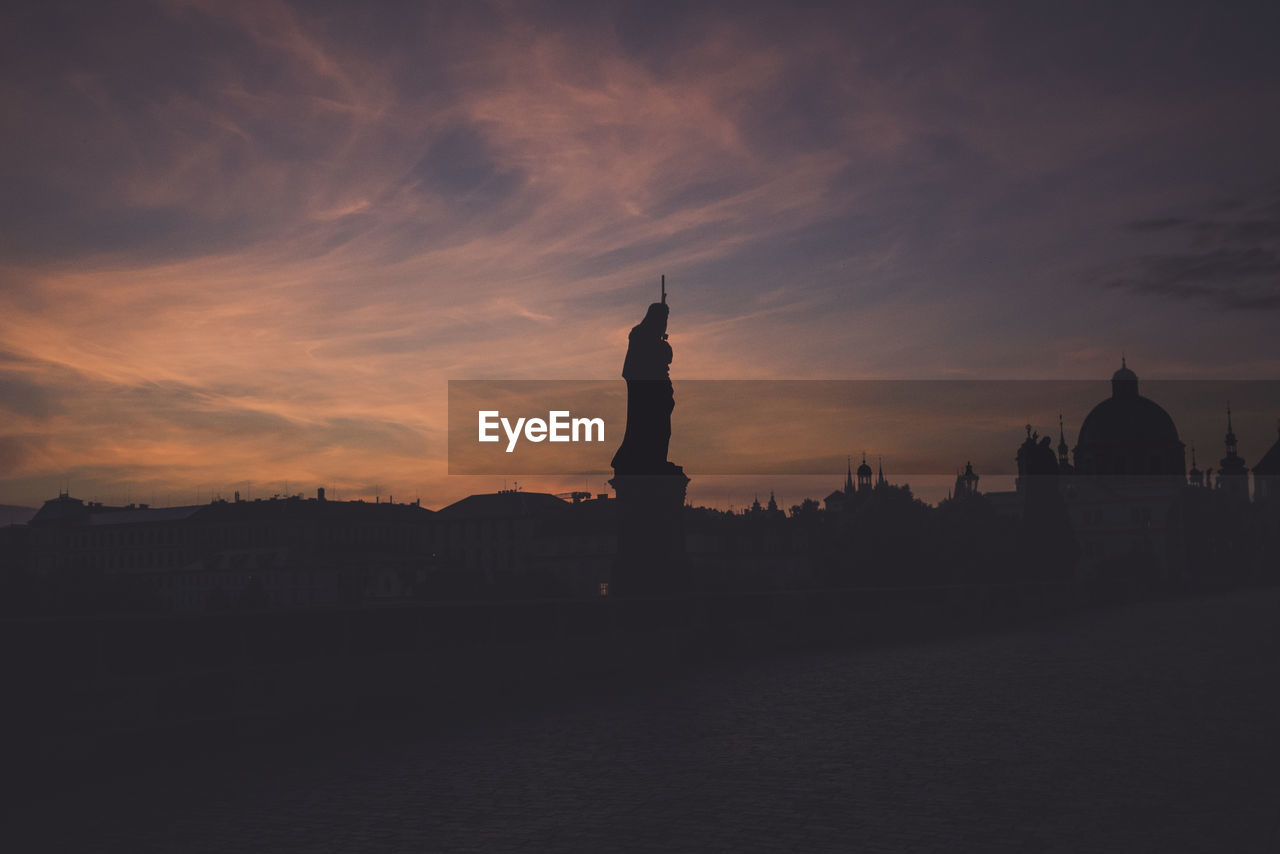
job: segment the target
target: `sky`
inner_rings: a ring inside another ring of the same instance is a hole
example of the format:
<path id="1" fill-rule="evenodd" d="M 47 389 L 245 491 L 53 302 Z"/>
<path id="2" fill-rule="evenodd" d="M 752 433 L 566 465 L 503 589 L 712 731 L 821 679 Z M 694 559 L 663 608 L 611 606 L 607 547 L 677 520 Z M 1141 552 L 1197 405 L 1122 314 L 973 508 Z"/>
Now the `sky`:
<path id="1" fill-rule="evenodd" d="M 496 477 L 447 475 L 447 382 L 452 379 L 618 379 L 627 336 L 667 275 L 675 379 L 1098 379 L 1100 400 L 1123 353 L 1142 379 L 1272 379 L 1280 376 L 1275 330 L 1280 314 L 1280 26 L 1276 4 L 1104 3 L 1047 4 L 665 3 L 237 3 L 211 2 L 7 4 L 0 26 L 0 503 L 35 506 L 64 488 L 84 499 L 185 504 L 241 489 L 258 496 L 327 487 L 338 498 L 419 498 L 428 508 L 505 485 Z M 691 496 L 713 504 L 741 504 L 776 483 L 702 480 L 690 459 Z M 1275 413 L 1237 430 L 1246 459 L 1274 442 Z M 890 446 L 891 429 L 860 420 L 848 453 Z M 785 482 L 784 505 L 838 484 Z M 543 478 L 523 488 L 582 488 Z M 1066 413 L 1068 434 L 1086 413 Z"/>

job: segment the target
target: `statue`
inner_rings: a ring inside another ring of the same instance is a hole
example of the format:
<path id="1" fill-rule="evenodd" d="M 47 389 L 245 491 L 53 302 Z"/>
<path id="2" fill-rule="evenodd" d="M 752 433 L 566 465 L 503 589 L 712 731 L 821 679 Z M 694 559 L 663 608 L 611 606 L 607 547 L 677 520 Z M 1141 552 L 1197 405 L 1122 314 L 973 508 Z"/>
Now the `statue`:
<path id="1" fill-rule="evenodd" d="M 1023 518 L 1019 527 L 1019 552 L 1031 570 L 1049 578 L 1062 579 L 1071 577 L 1078 555 L 1078 546 L 1060 486 L 1060 463 L 1052 448 L 1050 436 L 1041 437 L 1026 425 L 1027 438 L 1017 452 L 1019 478 L 1018 488 L 1023 500 Z"/>
<path id="2" fill-rule="evenodd" d="M 643 320 L 631 330 L 622 374 L 627 384 L 627 417 L 624 438 L 611 463 L 616 475 L 665 475 L 682 474 L 681 468 L 667 461 L 671 429 L 671 415 L 674 408 L 674 395 L 669 370 L 673 355 L 666 333 L 669 311 L 665 301 L 651 304 Z"/>
<path id="3" fill-rule="evenodd" d="M 610 596 L 665 595 L 686 588 L 690 582 L 685 561 L 684 508 L 688 479 L 681 467 L 666 460 L 672 431 L 671 417 L 674 407 L 674 393 L 669 371 L 673 355 L 666 333 L 669 310 L 666 300 L 664 275 L 661 302 L 650 304 L 643 320 L 631 330 L 622 372 L 627 386 L 627 420 L 623 440 L 612 460 L 614 476 L 609 482 L 617 494 L 618 550 L 610 581 Z"/>

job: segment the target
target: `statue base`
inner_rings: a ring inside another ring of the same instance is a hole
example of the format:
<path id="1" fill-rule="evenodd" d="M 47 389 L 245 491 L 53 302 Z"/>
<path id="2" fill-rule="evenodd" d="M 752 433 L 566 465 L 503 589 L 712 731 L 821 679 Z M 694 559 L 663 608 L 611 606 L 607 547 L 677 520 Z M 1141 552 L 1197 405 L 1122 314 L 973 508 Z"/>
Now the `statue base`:
<path id="1" fill-rule="evenodd" d="M 617 496 L 618 543 L 610 587 L 610 594 L 625 596 L 663 595 L 687 589 L 688 581 L 685 559 L 684 507 L 689 479 L 679 466 L 672 465 L 670 474 L 648 475 L 617 475 L 609 481 Z"/>

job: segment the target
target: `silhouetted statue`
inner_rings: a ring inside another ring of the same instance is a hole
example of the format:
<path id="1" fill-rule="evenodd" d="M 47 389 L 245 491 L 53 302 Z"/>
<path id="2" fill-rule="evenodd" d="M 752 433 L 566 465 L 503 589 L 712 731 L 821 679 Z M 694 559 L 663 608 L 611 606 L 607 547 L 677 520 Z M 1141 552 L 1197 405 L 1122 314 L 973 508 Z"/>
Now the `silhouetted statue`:
<path id="1" fill-rule="evenodd" d="M 1069 578 L 1073 573 L 1078 554 L 1078 547 L 1066 505 L 1059 487 L 1059 461 L 1053 450 L 1050 436 L 1038 437 L 1027 425 L 1027 439 L 1018 450 L 1019 490 L 1022 494 L 1024 514 L 1019 533 L 1019 551 L 1034 571 L 1051 578 Z"/>
<path id="2" fill-rule="evenodd" d="M 612 461 L 615 476 L 609 481 L 618 495 L 618 552 L 611 577 L 610 595 L 636 596 L 669 594 L 686 587 L 689 582 L 685 561 L 684 508 L 688 478 L 681 467 L 667 461 L 674 397 L 669 371 L 673 352 L 665 337 L 669 313 L 663 280 L 663 301 L 650 305 L 643 320 L 631 330 L 622 373 L 627 385 L 627 421 L 623 440 Z"/>
<path id="3" fill-rule="evenodd" d="M 611 463 L 616 475 L 667 475 L 680 473 L 680 468 L 667 461 L 674 397 L 669 371 L 673 356 L 671 347 L 665 338 L 669 309 L 665 303 L 652 303 L 644 319 L 631 330 L 622 374 L 627 383 L 627 417 L 624 438 Z"/>

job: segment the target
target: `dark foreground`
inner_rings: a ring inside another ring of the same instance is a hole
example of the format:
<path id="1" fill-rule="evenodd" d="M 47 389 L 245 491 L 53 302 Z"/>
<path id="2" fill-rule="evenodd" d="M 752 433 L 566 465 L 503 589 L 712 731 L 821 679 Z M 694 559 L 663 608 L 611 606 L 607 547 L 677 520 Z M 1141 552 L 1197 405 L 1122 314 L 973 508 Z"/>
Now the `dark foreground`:
<path id="1" fill-rule="evenodd" d="M 68 768 L 9 799 L 0 845 L 4 850 L 147 851 L 490 851 L 715 850 L 1258 851 L 1280 851 L 1280 590 L 1271 589 L 1081 613 L 1003 634 L 699 665 L 677 676 L 611 677 L 556 700 L 516 691 L 480 714 L 426 724 L 404 717 L 274 736 L 266 745 L 254 737 L 168 750 L 163 758 L 116 758 L 110 770 Z"/>

